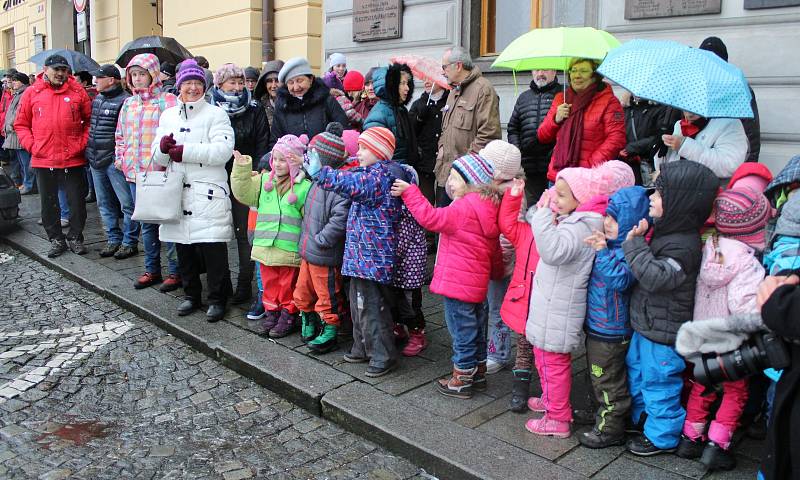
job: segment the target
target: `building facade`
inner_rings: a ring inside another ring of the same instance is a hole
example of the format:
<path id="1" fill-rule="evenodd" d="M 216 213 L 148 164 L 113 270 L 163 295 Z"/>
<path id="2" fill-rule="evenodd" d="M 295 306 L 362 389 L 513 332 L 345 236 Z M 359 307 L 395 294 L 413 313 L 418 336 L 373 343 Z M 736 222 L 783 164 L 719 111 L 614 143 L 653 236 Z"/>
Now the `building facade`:
<path id="1" fill-rule="evenodd" d="M 489 67 L 497 54 L 515 37 L 535 27 L 568 26 L 591 26 L 611 32 L 623 42 L 632 38 L 666 39 L 696 46 L 707 36 L 719 36 L 727 45 L 730 62 L 742 68 L 756 95 L 760 111 L 762 146 L 760 160 L 774 171 L 780 169 L 791 156 L 800 153 L 800 117 L 796 116 L 792 107 L 800 102 L 800 12 L 800 2 L 781 0 L 703 0 L 695 2 L 680 2 L 671 0 L 402 0 L 402 35 L 395 39 L 358 42 L 353 40 L 354 9 L 367 3 L 363 0 L 329 0 L 324 3 L 324 48 L 326 55 L 338 51 L 347 55 L 349 68 L 364 71 L 372 66 L 386 63 L 392 55 L 403 53 L 425 55 L 438 59 L 449 46 L 460 45 L 469 48 L 481 69 L 494 84 L 501 99 L 501 120 L 505 123 L 509 119 L 517 94 L 527 87 L 530 77 L 521 72 L 517 77 L 518 87 L 508 71 L 492 71 Z M 656 16 L 676 12 L 687 3 L 709 13 L 673 16 Z M 639 10 L 626 15 L 626 8 L 638 6 Z M 770 8 L 773 3 L 799 5 Z M 372 0 L 373 4 L 395 3 Z"/>

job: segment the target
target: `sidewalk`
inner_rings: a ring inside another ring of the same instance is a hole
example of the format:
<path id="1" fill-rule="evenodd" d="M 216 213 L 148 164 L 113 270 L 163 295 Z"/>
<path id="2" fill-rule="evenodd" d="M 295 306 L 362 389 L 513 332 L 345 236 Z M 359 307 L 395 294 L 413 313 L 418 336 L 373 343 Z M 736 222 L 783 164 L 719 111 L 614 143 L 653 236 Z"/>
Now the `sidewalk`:
<path id="1" fill-rule="evenodd" d="M 341 357 L 350 345 L 325 355 L 312 356 L 296 334 L 274 341 L 257 336 L 258 322 L 250 322 L 243 316 L 248 305 L 231 306 L 224 322 L 208 325 L 203 311 L 187 317 L 176 316 L 176 295 L 159 293 L 156 287 L 136 291 L 131 284 L 143 271 L 143 254 L 126 260 L 105 259 L 98 256 L 106 241 L 95 204 L 89 204 L 85 237 L 90 253 L 82 257 L 69 253 L 51 260 L 44 255 L 49 246 L 43 228 L 35 223 L 39 216 L 39 199 L 36 195 L 23 197 L 21 228 L 3 238 L 7 243 L 170 332 L 193 347 L 298 404 L 384 446 L 418 464 L 440 479 L 492 478 L 537 479 L 565 478 L 720 479 L 755 478 L 763 444 L 746 438 L 736 445 L 739 465 L 735 471 L 705 475 L 702 464 L 670 455 L 642 458 L 632 456 L 619 447 L 593 451 L 579 445 L 574 436 L 564 440 L 534 436 L 525 430 L 524 421 L 531 416 L 507 411 L 512 377 L 509 369 L 488 377 L 488 390 L 467 401 L 445 397 L 436 393 L 431 381 L 450 372 L 450 338 L 444 323 L 441 300 L 426 291 L 423 302 L 430 345 L 418 358 L 402 358 L 398 370 L 375 380 L 364 376 L 365 365 L 343 363 Z M 582 354 L 573 361 L 573 406 L 582 406 L 587 392 L 585 358 Z M 233 271 L 238 269 L 233 241 L 228 257 Z"/>

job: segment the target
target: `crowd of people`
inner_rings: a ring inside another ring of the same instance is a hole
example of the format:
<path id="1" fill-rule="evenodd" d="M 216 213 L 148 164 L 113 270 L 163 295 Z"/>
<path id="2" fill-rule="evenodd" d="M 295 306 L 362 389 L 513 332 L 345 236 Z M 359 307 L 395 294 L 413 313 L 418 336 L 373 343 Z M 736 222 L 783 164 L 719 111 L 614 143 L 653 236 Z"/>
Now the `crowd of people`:
<path id="1" fill-rule="evenodd" d="M 770 417 L 769 446 L 761 472 L 768 478 L 799 477 L 787 446 L 798 445 L 798 348 L 777 386 L 759 377 L 726 382 L 714 390 L 694 380 L 685 358 L 699 350 L 684 342 L 689 324 L 760 312 L 766 326 L 791 340 L 800 338 L 797 327 L 800 218 L 800 155 L 775 177 L 758 162 L 758 121 L 702 117 L 627 95 L 621 102 L 597 71 L 597 60 L 572 59 L 564 87 L 553 70 L 533 70 L 529 89 L 518 97 L 503 141 L 498 95 L 464 48 L 454 47 L 443 53 L 442 72 L 451 89 L 425 78 L 423 94 L 414 100 L 415 77 L 408 65 L 395 63 L 361 72 L 348 69 L 344 54 L 330 55 L 327 72 L 318 78 L 305 58 L 266 62 L 262 70 L 226 63 L 212 72 L 202 56 L 172 66 L 147 53 L 134 56 L 124 70 L 105 64 L 81 84 L 61 55 L 51 55 L 33 81 L 20 72 L 7 72 L 2 99 L 4 148 L 13 177 L 23 194 L 40 193 L 42 222 L 51 243 L 47 256 L 88 253 L 82 239 L 88 201 L 95 197 L 108 241 L 99 255 L 123 260 L 144 251 L 144 272 L 132 286 L 184 291 L 176 314 L 187 315 L 200 308 L 205 272 L 209 322 L 222 320 L 228 304 L 252 302 L 247 318 L 261 323 L 265 336 L 280 338 L 297 332 L 314 353 L 336 350 L 342 334 L 354 337 L 344 361 L 366 364 L 366 377 L 381 377 L 427 347 L 422 300 L 423 285 L 442 297 L 446 324 L 452 340 L 452 373 L 433 384 L 442 395 L 466 400 L 487 387 L 487 378 L 509 369 L 513 379 L 509 410 L 539 413 L 524 424 L 532 434 L 567 438 L 578 423 L 590 426 L 576 435 L 590 449 L 624 444 L 632 454 L 644 456 L 673 452 L 684 458 L 699 458 L 710 469 L 733 469 L 732 441 L 743 418 Z M 183 178 L 181 197 L 158 200 L 180 205 L 180 220 L 158 224 L 135 221 L 137 182 L 149 171 L 165 171 Z M 574 409 L 570 402 L 572 356 L 585 347 L 592 396 L 589 409 Z M 240 267 L 234 288 L 229 269 L 226 243 L 235 238 Z M 700 45 L 727 59 L 724 43 L 712 36 Z M 437 255 L 432 279 L 425 278 L 428 253 Z M 538 378 L 541 395 L 531 396 L 533 379 Z M 162 270 L 162 246 L 167 258 L 167 276 Z"/>

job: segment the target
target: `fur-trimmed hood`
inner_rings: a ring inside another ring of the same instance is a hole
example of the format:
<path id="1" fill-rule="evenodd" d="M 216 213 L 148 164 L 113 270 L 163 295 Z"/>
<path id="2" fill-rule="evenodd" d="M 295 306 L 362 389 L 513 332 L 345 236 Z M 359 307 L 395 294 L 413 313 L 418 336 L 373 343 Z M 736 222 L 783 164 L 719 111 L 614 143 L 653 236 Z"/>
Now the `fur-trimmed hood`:
<path id="1" fill-rule="evenodd" d="M 373 74 L 373 85 L 376 96 L 386 101 L 392 106 L 409 105 L 414 93 L 414 78 L 411 70 L 406 64 L 392 64 L 387 67 L 377 68 Z M 404 102 L 400 102 L 399 97 L 399 90 L 401 74 L 405 72 L 410 76 L 409 88 L 409 92 Z"/>

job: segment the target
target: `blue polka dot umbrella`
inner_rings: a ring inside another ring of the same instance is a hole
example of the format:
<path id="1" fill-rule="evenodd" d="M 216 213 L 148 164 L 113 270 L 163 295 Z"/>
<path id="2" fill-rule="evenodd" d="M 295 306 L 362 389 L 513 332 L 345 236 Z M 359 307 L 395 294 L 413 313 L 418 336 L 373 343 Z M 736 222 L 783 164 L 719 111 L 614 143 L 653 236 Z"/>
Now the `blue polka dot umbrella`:
<path id="1" fill-rule="evenodd" d="M 741 70 L 723 60 L 711 52 L 668 41 L 638 40 L 628 42 L 610 51 L 598 69 L 599 73 L 629 91 L 635 96 L 664 104 L 708 118 L 752 118 L 751 97 L 749 86 Z"/>

